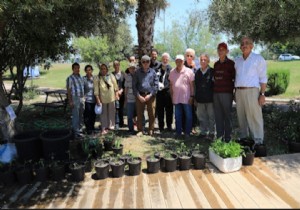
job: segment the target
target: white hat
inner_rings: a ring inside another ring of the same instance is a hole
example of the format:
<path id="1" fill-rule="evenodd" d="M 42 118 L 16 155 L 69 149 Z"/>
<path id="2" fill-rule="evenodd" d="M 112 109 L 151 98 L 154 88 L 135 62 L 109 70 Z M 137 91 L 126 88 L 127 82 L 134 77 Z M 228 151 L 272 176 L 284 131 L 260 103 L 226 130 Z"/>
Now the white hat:
<path id="1" fill-rule="evenodd" d="M 178 59 L 184 61 L 184 56 L 180 54 L 181 55 L 176 55 L 175 61 L 176 60 Z"/>
<path id="2" fill-rule="evenodd" d="M 95 113 L 96 115 L 100 115 L 102 112 L 102 105 L 97 105 L 96 103 L 95 108 Z"/>

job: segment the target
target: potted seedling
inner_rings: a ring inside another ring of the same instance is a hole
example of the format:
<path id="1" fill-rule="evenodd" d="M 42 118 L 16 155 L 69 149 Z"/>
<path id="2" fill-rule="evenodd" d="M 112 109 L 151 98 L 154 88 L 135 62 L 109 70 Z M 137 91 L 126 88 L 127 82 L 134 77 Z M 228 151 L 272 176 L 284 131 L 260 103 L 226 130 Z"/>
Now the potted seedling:
<path id="1" fill-rule="evenodd" d="M 116 138 L 114 143 L 112 147 L 113 153 L 116 154 L 122 155 L 123 153 L 123 145 L 121 143 L 122 139 L 119 137 L 117 138 Z"/>
<path id="2" fill-rule="evenodd" d="M 132 155 L 131 151 L 128 151 L 127 153 L 120 155 L 120 159 L 124 161 L 125 165 L 127 165 L 128 161 L 128 159 L 132 157 Z"/>
<path id="3" fill-rule="evenodd" d="M 34 164 L 34 169 L 33 169 L 34 171 L 35 179 L 38 181 L 44 182 L 48 180 L 49 176 L 49 168 L 44 159 L 40 159 L 39 161 Z"/>
<path id="4" fill-rule="evenodd" d="M 133 176 L 138 175 L 140 174 L 141 170 L 141 165 L 142 159 L 139 157 L 135 155 L 131 154 L 131 157 L 127 160 L 129 168 L 129 175 Z"/>
<path id="5" fill-rule="evenodd" d="M 71 173 L 71 179 L 75 182 L 79 182 L 84 180 L 85 174 L 85 165 L 81 164 L 77 162 L 73 162 L 75 163 L 71 163 L 69 166 Z"/>
<path id="6" fill-rule="evenodd" d="M 244 149 L 244 153 L 245 153 L 242 158 L 242 164 L 246 166 L 252 165 L 254 161 L 255 153 L 255 151 L 252 151 L 249 146 L 245 146 Z"/>
<path id="7" fill-rule="evenodd" d="M 115 134 L 114 132 L 110 132 L 106 134 L 103 140 L 104 148 L 105 151 L 112 151 L 112 147 L 114 143 L 115 139 Z"/>
<path id="8" fill-rule="evenodd" d="M 227 143 L 221 140 L 221 138 L 218 138 L 213 142 L 209 148 L 209 158 L 210 162 L 216 166 L 219 170 L 225 173 L 232 172 L 240 170 L 240 169 L 242 165 L 242 156 L 244 153 L 243 148 L 240 144 L 233 140 L 232 140 Z"/>
<path id="9" fill-rule="evenodd" d="M 60 181 L 65 178 L 65 164 L 59 160 L 58 160 L 54 158 L 55 154 L 53 152 L 51 155 L 50 172 L 51 175 L 53 180 L 56 181 Z"/>
<path id="10" fill-rule="evenodd" d="M 200 149 L 200 145 L 198 144 L 196 144 L 191 151 L 192 151 L 192 164 L 194 165 L 194 169 L 204 169 L 205 167 L 205 157 L 202 153 Z"/>
<path id="11" fill-rule="evenodd" d="M 96 170 L 96 175 L 98 179 L 104 179 L 108 177 L 109 175 L 109 160 L 111 160 L 104 157 L 103 159 L 98 159 L 94 162 L 95 172 Z"/>
<path id="12" fill-rule="evenodd" d="M 120 158 L 120 155 L 119 154 L 114 157 L 112 157 L 109 163 L 112 171 L 112 177 L 122 177 L 124 174 L 125 165 L 124 160 L 123 162 Z"/>
<path id="13" fill-rule="evenodd" d="M 153 153 L 153 154 L 149 156 L 146 158 L 147 166 L 147 172 L 150 173 L 157 173 L 160 169 L 160 157 L 155 156 L 155 153 Z"/>
<path id="14" fill-rule="evenodd" d="M 165 171 L 168 172 L 172 172 L 176 170 L 177 168 L 177 163 L 178 155 L 175 153 L 171 151 L 167 150 L 163 153 L 162 158 L 164 159 Z"/>
<path id="15" fill-rule="evenodd" d="M 18 182 L 22 185 L 29 184 L 32 180 L 33 177 L 32 168 L 31 164 L 32 160 L 26 160 L 26 161 L 16 169 L 16 175 Z"/>
<path id="16" fill-rule="evenodd" d="M 191 162 L 191 158 L 192 156 L 189 149 L 187 147 L 182 141 L 180 145 L 177 149 L 178 158 L 179 162 L 179 169 L 182 170 L 189 170 L 190 168 Z"/>

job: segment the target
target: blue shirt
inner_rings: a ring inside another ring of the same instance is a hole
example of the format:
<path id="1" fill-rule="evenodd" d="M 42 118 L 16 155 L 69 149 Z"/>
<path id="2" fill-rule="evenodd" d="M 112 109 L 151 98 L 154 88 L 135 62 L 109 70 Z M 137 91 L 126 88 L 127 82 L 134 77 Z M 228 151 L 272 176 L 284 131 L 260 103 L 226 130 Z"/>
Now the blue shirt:
<path id="1" fill-rule="evenodd" d="M 139 68 L 135 73 L 133 79 L 133 93 L 136 97 L 139 92 L 144 92 L 151 93 L 152 96 L 156 95 L 156 94 L 158 90 L 158 77 L 155 70 L 151 68 L 149 68 L 146 72 L 142 69 L 144 68 Z"/>

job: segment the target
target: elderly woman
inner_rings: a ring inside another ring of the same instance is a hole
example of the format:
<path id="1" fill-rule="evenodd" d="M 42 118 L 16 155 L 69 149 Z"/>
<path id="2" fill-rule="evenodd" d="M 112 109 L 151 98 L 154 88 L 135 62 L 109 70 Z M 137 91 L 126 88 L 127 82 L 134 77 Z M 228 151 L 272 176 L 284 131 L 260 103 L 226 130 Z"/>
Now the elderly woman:
<path id="1" fill-rule="evenodd" d="M 197 113 L 199 121 L 200 127 L 200 133 L 199 137 L 202 138 L 207 137 L 213 140 L 215 133 L 215 121 L 213 105 L 213 69 L 208 65 L 210 61 L 208 54 L 200 54 L 200 69 L 196 71 L 195 78 L 195 99 L 197 103 Z"/>
<path id="2" fill-rule="evenodd" d="M 97 106 L 98 105 L 102 105 L 102 113 L 100 117 L 100 119 L 102 130 L 101 134 L 105 134 L 110 130 L 114 129 L 115 125 L 115 100 L 118 100 L 118 85 L 114 76 L 108 72 L 108 66 L 105 64 L 101 64 L 100 67 L 100 71 L 98 76 L 94 81 L 94 92 L 96 99 Z"/>

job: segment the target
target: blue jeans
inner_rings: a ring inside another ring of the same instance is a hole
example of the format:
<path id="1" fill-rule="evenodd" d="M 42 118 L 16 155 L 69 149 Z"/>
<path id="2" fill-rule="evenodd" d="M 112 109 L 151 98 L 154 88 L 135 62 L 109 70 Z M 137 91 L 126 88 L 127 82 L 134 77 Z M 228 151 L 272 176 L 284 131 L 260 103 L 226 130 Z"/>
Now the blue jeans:
<path id="1" fill-rule="evenodd" d="M 134 127 L 133 120 L 135 112 L 136 107 L 136 103 L 134 102 L 128 102 L 127 105 L 127 115 L 128 125 L 129 131 L 134 131 Z"/>
<path id="2" fill-rule="evenodd" d="M 176 133 L 177 135 L 181 135 L 182 131 L 182 121 L 183 113 L 185 116 L 185 135 L 190 135 L 190 133 L 192 129 L 192 106 L 189 104 L 183 104 L 179 103 L 181 104 L 175 104 L 175 111 L 176 129 Z"/>
<path id="3" fill-rule="evenodd" d="M 74 96 L 74 94 L 72 97 L 74 105 L 73 109 L 72 110 L 72 127 L 75 134 L 79 134 L 82 125 L 83 119 L 84 106 L 84 102 L 83 97 Z"/>

